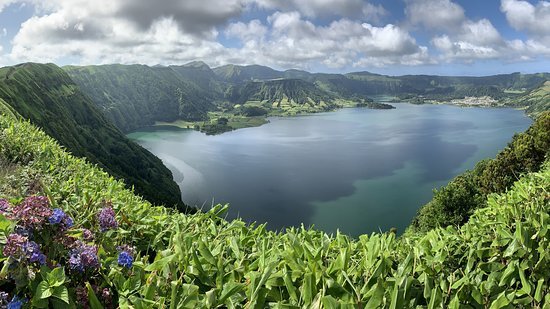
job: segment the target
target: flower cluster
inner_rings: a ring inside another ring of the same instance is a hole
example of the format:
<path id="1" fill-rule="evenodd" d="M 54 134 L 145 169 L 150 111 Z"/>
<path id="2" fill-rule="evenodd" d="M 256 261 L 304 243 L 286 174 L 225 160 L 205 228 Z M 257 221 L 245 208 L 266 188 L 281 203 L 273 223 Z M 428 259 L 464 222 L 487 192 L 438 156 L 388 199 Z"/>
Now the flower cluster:
<path id="1" fill-rule="evenodd" d="M 115 213 L 112 207 L 106 207 L 102 209 L 98 215 L 98 219 L 101 231 L 104 232 L 110 229 L 117 229 L 118 227 L 118 222 L 117 222 L 115 217 Z"/>
<path id="2" fill-rule="evenodd" d="M 8 303 L 6 308 L 9 309 L 18 309 L 22 308 L 22 307 L 25 302 L 25 300 L 24 299 L 20 299 L 17 295 Z"/>
<path id="3" fill-rule="evenodd" d="M 26 228 L 32 229 L 33 228 L 40 230 L 46 222 L 46 219 L 52 215 L 52 210 L 50 207 L 49 201 L 47 197 L 41 196 L 31 196 L 26 198 L 23 202 L 16 206 L 12 208 L 12 214 L 13 218 L 17 220 L 20 225 Z"/>
<path id="4" fill-rule="evenodd" d="M 83 229 L 82 232 L 83 239 L 86 241 L 92 241 L 94 240 L 94 236 L 92 232 L 88 229 Z"/>
<path id="5" fill-rule="evenodd" d="M 118 259 L 118 263 L 119 265 L 127 268 L 131 268 L 133 264 L 133 258 L 131 254 L 129 252 L 125 251 L 121 251 L 119 254 Z"/>
<path id="6" fill-rule="evenodd" d="M 72 227 L 74 223 L 73 219 L 69 216 L 62 210 L 59 208 L 55 208 L 52 213 L 52 214 L 48 219 L 49 223 L 52 224 L 56 224 L 60 225 L 61 229 L 65 230 Z"/>
<path id="7" fill-rule="evenodd" d="M 68 263 L 70 269 L 82 272 L 88 269 L 98 269 L 100 266 L 98 254 L 98 247 L 94 245 L 88 245 L 80 241 L 77 241 L 74 248 L 71 250 Z"/>
<path id="8" fill-rule="evenodd" d="M 11 207 L 10 203 L 5 199 L 0 199 L 0 214 L 4 214 L 8 212 L 8 211 Z"/>
<path id="9" fill-rule="evenodd" d="M 46 257 L 40 250 L 40 246 L 36 242 L 28 240 L 28 237 L 21 235 L 13 233 L 8 236 L 7 242 L 4 247 L 3 252 L 4 256 L 8 256 L 12 258 L 17 261 L 28 260 L 31 264 L 36 262 L 42 265 L 46 263 Z"/>

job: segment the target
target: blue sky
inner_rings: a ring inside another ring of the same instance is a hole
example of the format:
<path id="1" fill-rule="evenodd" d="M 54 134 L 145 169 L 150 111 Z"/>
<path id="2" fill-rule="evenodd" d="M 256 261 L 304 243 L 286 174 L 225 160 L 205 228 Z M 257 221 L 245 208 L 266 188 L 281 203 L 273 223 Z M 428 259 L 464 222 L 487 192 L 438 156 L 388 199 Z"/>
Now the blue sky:
<path id="1" fill-rule="evenodd" d="M 229 63 L 266 65 L 279 69 L 297 68 L 317 72 L 333 72 L 368 71 L 386 74 L 486 75 L 515 72 L 550 72 L 550 1 L 527 0 L 385 0 L 155 0 L 0 0 L 0 65 L 11 65 L 27 61 L 82 65 L 111 63 L 178 64 L 201 60 L 213 67 Z"/>

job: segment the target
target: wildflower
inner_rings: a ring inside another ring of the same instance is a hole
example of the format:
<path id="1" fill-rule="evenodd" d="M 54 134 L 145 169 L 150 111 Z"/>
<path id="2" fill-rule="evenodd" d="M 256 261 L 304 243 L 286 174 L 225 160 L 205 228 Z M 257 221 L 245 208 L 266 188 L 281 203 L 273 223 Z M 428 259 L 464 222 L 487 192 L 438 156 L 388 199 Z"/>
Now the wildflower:
<path id="1" fill-rule="evenodd" d="M 37 262 L 42 265 L 45 264 L 46 260 L 46 256 L 40 251 L 40 247 L 39 246 L 36 242 L 32 241 L 28 241 L 22 245 L 21 248 L 22 251 L 25 255 L 28 260 L 32 263 Z"/>
<path id="2" fill-rule="evenodd" d="M 1 198 L 3 199 L 0 199 L 0 214 L 4 214 L 4 213 L 8 212 L 11 207 L 10 203 L 5 199 Z"/>
<path id="3" fill-rule="evenodd" d="M 97 246 L 87 245 L 80 241 L 76 241 L 76 247 L 70 252 L 69 261 L 69 268 L 82 272 L 86 269 L 96 269 L 100 266 L 98 254 L 97 255 L 98 250 Z"/>
<path id="4" fill-rule="evenodd" d="M 83 229 L 82 231 L 83 239 L 86 241 L 93 241 L 94 237 L 93 232 L 88 229 Z"/>
<path id="5" fill-rule="evenodd" d="M 7 239 L 6 245 L 4 247 L 3 252 L 4 256 L 7 256 L 12 257 L 16 259 L 19 259 L 21 254 L 21 249 L 23 245 L 23 244 L 27 242 L 27 238 L 28 237 L 17 234 L 10 234 Z"/>
<path id="6" fill-rule="evenodd" d="M 100 226 L 101 231 L 104 232 L 110 229 L 116 229 L 118 226 L 118 222 L 117 222 L 115 217 L 115 213 L 112 207 L 106 207 L 102 209 L 98 215 L 98 218 Z"/>
<path id="7" fill-rule="evenodd" d="M 32 232 L 28 229 L 20 225 L 16 225 L 14 229 L 14 232 L 17 234 L 28 237 L 31 237 Z"/>
<path id="8" fill-rule="evenodd" d="M 131 268 L 133 264 L 133 258 L 130 253 L 126 251 L 123 251 L 119 253 L 118 260 L 118 264 L 122 266 L 127 268 Z"/>
<path id="9" fill-rule="evenodd" d="M 64 211 L 59 208 L 57 208 L 53 210 L 52 214 L 48 219 L 49 223 L 52 224 L 60 224 L 62 228 L 62 229 L 66 229 L 72 227 L 74 223 L 72 218 L 65 213 Z"/>
<path id="10" fill-rule="evenodd" d="M 23 202 L 13 208 L 12 212 L 15 219 L 19 221 L 19 224 L 26 228 L 31 229 L 33 228 L 40 229 L 45 222 L 46 218 L 48 218 L 52 215 L 52 211 L 50 207 L 49 202 L 47 198 L 43 196 L 31 196 L 26 198 Z"/>
<path id="11" fill-rule="evenodd" d="M 48 219 L 51 225 L 52 224 L 59 224 L 66 215 L 60 208 L 55 208 L 52 214 Z"/>
<path id="12" fill-rule="evenodd" d="M 12 300 L 7 304 L 7 309 L 18 309 L 22 308 L 24 301 L 25 303 L 24 299 L 20 299 L 17 295 L 15 296 L 14 296 Z"/>

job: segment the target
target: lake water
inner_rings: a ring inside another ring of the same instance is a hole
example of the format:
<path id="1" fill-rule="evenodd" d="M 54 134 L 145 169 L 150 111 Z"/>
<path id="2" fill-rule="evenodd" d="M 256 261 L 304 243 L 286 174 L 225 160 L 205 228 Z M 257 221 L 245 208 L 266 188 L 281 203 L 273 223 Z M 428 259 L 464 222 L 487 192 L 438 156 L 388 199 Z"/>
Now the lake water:
<path id="1" fill-rule="evenodd" d="M 214 203 L 231 203 L 229 218 L 239 217 L 249 222 L 268 223 L 269 228 L 277 230 L 288 226 L 311 225 L 328 232 L 341 231 L 353 236 L 376 231 L 386 231 L 393 227 L 403 232 L 420 206 L 431 199 L 433 188 L 441 186 L 482 159 L 495 156 L 511 139 L 514 133 L 524 131 L 532 122 L 522 111 L 497 108 L 463 108 L 446 105 L 414 105 L 394 102 L 395 110 L 344 109 L 333 112 L 289 118 L 272 118 L 269 123 L 260 127 L 242 129 L 215 136 L 207 136 L 199 132 L 171 127 L 147 128 L 127 135 L 159 157 L 173 173 L 176 181 L 181 186 L 183 202 L 207 209 Z"/>

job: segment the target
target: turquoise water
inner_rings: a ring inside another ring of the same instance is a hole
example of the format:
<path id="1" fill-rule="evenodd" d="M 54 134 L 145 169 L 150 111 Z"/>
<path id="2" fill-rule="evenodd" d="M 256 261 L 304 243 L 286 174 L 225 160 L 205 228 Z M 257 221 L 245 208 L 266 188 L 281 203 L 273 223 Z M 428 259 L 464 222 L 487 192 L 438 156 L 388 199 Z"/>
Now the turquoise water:
<path id="1" fill-rule="evenodd" d="M 431 198 L 433 188 L 443 185 L 459 173 L 471 168 L 481 159 L 492 157 L 509 142 L 514 133 L 524 131 L 532 121 L 519 110 L 497 108 L 463 108 L 446 105 L 414 105 L 403 103 L 393 103 L 397 108 L 393 110 L 347 109 L 334 112 L 287 118 L 273 118 L 264 126 L 239 130 L 215 136 L 207 136 L 199 132 L 171 127 L 147 128 L 128 135 L 159 157 L 172 171 L 181 189 L 184 202 L 208 209 L 213 203 L 231 203 L 229 218 L 238 216 L 249 222 L 268 223 L 269 228 L 278 230 L 288 226 L 313 225 L 328 232 L 341 231 L 354 236 L 395 227 L 402 233 L 420 206 Z"/>

